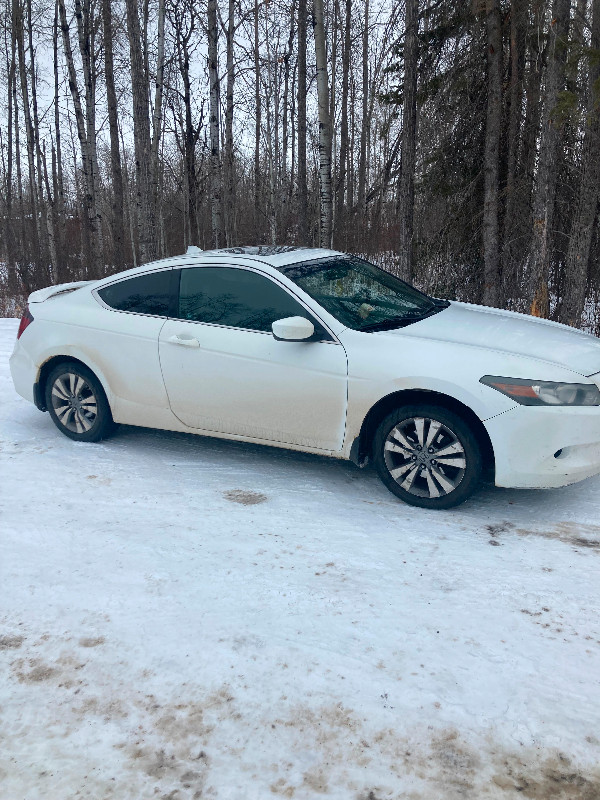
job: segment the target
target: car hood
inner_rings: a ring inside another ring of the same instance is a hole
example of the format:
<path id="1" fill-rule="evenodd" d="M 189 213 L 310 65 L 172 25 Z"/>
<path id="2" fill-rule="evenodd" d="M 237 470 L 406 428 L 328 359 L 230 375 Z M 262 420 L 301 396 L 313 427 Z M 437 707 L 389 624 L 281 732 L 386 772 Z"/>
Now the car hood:
<path id="1" fill-rule="evenodd" d="M 411 336 L 480 347 L 555 363 L 586 376 L 600 372 L 600 339 L 567 326 L 518 313 L 457 302 L 452 302 L 447 308 L 436 314 L 407 327 L 388 332 L 394 335 Z"/>

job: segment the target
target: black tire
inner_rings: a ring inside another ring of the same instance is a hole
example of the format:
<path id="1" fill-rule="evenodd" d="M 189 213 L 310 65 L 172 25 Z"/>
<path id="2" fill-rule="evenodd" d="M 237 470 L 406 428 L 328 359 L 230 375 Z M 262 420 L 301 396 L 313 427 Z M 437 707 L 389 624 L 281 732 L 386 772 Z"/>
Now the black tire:
<path id="1" fill-rule="evenodd" d="M 51 371 L 45 386 L 45 403 L 53 422 L 64 435 L 76 441 L 87 442 L 97 442 L 107 437 L 116 428 L 104 390 L 99 380 L 88 368 L 76 362 L 62 362 Z"/>
<path id="2" fill-rule="evenodd" d="M 477 488 L 481 478 L 482 462 L 481 452 L 477 439 L 467 422 L 456 413 L 435 405 L 402 406 L 390 414 L 381 422 L 375 434 L 374 447 L 374 463 L 380 478 L 387 488 L 407 504 L 429 509 L 447 509 L 459 505 L 470 497 Z"/>

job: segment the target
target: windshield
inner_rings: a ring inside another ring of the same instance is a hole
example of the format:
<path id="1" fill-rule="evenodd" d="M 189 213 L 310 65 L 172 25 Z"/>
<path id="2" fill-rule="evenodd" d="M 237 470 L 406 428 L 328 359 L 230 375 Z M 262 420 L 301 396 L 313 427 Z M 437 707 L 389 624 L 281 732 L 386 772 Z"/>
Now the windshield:
<path id="1" fill-rule="evenodd" d="M 363 331 L 372 331 L 403 327 L 441 310 L 449 305 L 447 301 L 435 300 L 394 276 L 359 258 L 348 256 L 337 256 L 280 267 L 280 271 L 294 282 L 343 324 L 352 329 Z"/>

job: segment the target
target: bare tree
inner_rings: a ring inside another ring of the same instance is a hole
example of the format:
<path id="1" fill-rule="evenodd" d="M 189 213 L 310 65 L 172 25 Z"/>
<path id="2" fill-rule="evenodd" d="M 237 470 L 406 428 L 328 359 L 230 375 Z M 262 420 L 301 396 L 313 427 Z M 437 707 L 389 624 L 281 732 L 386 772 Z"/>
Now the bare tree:
<path id="1" fill-rule="evenodd" d="M 316 60 L 318 103 L 319 133 L 319 180 L 320 192 L 319 243 L 321 247 L 331 247 L 332 231 L 332 181 L 331 177 L 332 137 L 329 107 L 329 95 L 326 44 L 323 9 L 323 0 L 314 0 L 314 29 Z"/>
<path id="2" fill-rule="evenodd" d="M 219 249 L 224 243 L 224 237 L 222 203 L 222 176 L 220 152 L 220 134 L 219 125 L 220 103 L 220 82 L 218 68 L 218 36 L 217 13 L 217 0 L 208 0 L 208 51 L 209 67 L 210 101 L 209 123 L 210 127 L 211 179 L 211 207 L 213 242 L 214 246 Z"/>
<path id="3" fill-rule="evenodd" d="M 41 241 L 42 236 L 40 222 L 38 187 L 36 173 L 36 150 L 33 124 L 31 113 L 27 72 L 25 57 L 25 31 L 23 17 L 23 8 L 19 0 L 15 0 L 13 4 L 13 23 L 15 30 L 18 58 L 18 69 L 20 80 L 23 113 L 25 124 L 28 170 L 30 197 L 32 214 L 35 223 L 32 232 L 34 237 L 33 244 L 34 253 L 44 259 Z"/>
<path id="4" fill-rule="evenodd" d="M 581 176 L 576 208 L 572 226 L 566 265 L 566 289 L 563 303 L 562 320 L 574 326 L 580 326 L 586 297 L 588 270 L 594 223 L 600 194 L 600 62 L 598 55 L 600 51 L 600 0 L 592 0 L 592 11 L 591 51 L 589 55 L 588 99 L 586 121 L 581 161 Z"/>
<path id="5" fill-rule="evenodd" d="M 29 69 L 31 88 L 31 112 L 33 137 L 36 159 L 37 195 L 40 216 L 39 227 L 40 254 L 43 265 L 42 269 L 51 279 L 56 276 L 57 269 L 56 260 L 56 250 L 54 243 L 53 217 L 44 193 L 44 170 L 45 166 L 40 143 L 40 129 L 37 96 L 37 78 L 36 55 L 33 40 L 33 29 L 32 6 L 31 0 L 26 0 L 29 61 Z"/>
<path id="6" fill-rule="evenodd" d="M 307 36 L 307 5 L 306 0 L 298 0 L 298 54 L 297 107 L 298 151 L 297 159 L 298 211 L 298 233 L 299 241 L 303 244 L 308 244 L 308 212 L 307 189 L 307 162 L 306 149 L 307 143 L 306 132 L 307 128 L 306 115 L 307 81 L 306 58 Z"/>
<path id="7" fill-rule="evenodd" d="M 339 165 L 337 178 L 335 219 L 336 237 L 339 247 L 345 250 L 347 238 L 345 204 L 347 172 L 349 153 L 348 99 L 350 76 L 351 22 L 351 0 L 346 0 L 345 8 L 344 33 L 342 55 L 342 88 L 340 134 Z"/>
<path id="8" fill-rule="evenodd" d="M 483 302 L 488 305 L 495 306 L 499 304 L 501 285 L 500 264 L 499 213 L 499 166 L 502 113 L 502 38 L 500 10 L 498 0 L 487 0 L 486 8 L 487 58 L 487 108 L 485 138 L 484 169 L 484 201 L 483 224 L 484 274 Z"/>
<path id="9" fill-rule="evenodd" d="M 510 19 L 510 76 L 509 101 L 509 116 L 507 136 L 507 152 L 504 224 L 503 229 L 502 273 L 502 291 L 499 299 L 503 300 L 514 290 L 516 281 L 514 272 L 515 252 L 514 238 L 519 226 L 518 214 L 522 211 L 523 179 L 518 174 L 518 160 L 522 139 L 523 101 L 523 86 L 526 58 L 526 44 L 527 16 L 529 0 L 511 0 Z"/>
<path id="10" fill-rule="evenodd" d="M 235 0 L 228 0 L 228 11 L 226 35 L 226 68 L 227 80 L 226 89 L 224 165 L 225 224 L 226 242 L 229 247 L 234 244 L 236 228 L 235 209 L 235 166 L 233 133 L 234 113 L 234 90 L 235 76 L 234 55 L 235 17 Z"/>
<path id="11" fill-rule="evenodd" d="M 151 160 L 151 145 L 148 100 L 149 94 L 148 71 L 145 65 L 146 50 L 143 46 L 137 4 L 136 0 L 126 0 L 126 13 L 131 65 L 133 108 L 135 162 L 136 185 L 135 200 L 136 224 L 138 235 L 140 258 L 142 262 L 152 260 L 156 254 L 156 229 L 150 168 Z"/>
<path id="12" fill-rule="evenodd" d="M 171 106 L 174 111 L 177 101 L 183 102 L 184 114 L 179 126 L 182 132 L 179 148 L 183 156 L 184 164 L 183 174 L 184 180 L 184 193 L 187 201 L 185 210 L 183 231 L 185 244 L 192 242 L 200 243 L 201 239 L 198 215 L 198 184 L 196 150 L 203 123 L 203 113 L 201 112 L 199 122 L 194 120 L 192 85 L 190 66 L 194 51 L 193 38 L 197 28 L 197 10 L 195 0 L 174 0 L 168 4 L 168 16 L 175 40 L 175 52 L 177 65 L 184 90 L 171 99 Z"/>
<path id="13" fill-rule="evenodd" d="M 64 0 L 59 0 L 59 9 L 63 46 L 69 78 L 69 86 L 75 112 L 75 118 L 81 154 L 82 168 L 85 186 L 85 204 L 87 215 L 87 224 L 84 230 L 84 256 L 87 263 L 92 266 L 92 274 L 98 278 L 103 274 L 102 243 L 102 219 L 98 205 L 98 194 L 99 180 L 96 150 L 95 110 L 95 66 L 92 62 L 92 44 L 90 40 L 92 22 L 89 18 L 90 7 L 86 5 L 86 18 L 84 22 L 82 6 L 77 2 L 76 17 L 80 50 L 84 61 L 84 74 L 86 109 L 85 116 L 83 109 L 70 37 L 70 28 L 67 18 Z"/>
<path id="14" fill-rule="evenodd" d="M 404 47 L 404 71 L 403 94 L 402 134 L 398 213 L 399 220 L 398 261 L 400 275 L 406 280 L 412 280 L 413 225 L 414 211 L 414 187 L 416 156 L 417 114 L 417 99 L 418 33 L 419 18 L 418 11 L 418 0 L 406 0 L 406 13 Z"/>
<path id="15" fill-rule="evenodd" d="M 162 130 L 164 82 L 164 75 L 165 23 L 165 0 L 159 0 L 158 5 L 157 34 L 157 52 L 155 82 L 155 89 L 152 124 L 152 136 L 150 162 L 150 186 L 152 194 L 151 200 L 153 216 L 156 222 L 159 216 L 158 207 L 159 175 L 160 170 L 159 155 Z M 157 236 L 157 253 L 158 251 L 158 234 Z"/>
<path id="16" fill-rule="evenodd" d="M 27 235 L 25 221 L 26 220 L 21 161 L 20 131 L 19 118 L 19 102 L 18 98 L 15 57 L 17 49 L 17 34 L 19 21 L 20 7 L 17 0 L 13 0 L 11 12 L 11 66 L 9 72 L 12 76 L 12 85 L 10 89 L 12 97 L 14 140 L 15 166 L 17 185 L 17 208 L 19 236 L 22 252 L 20 260 L 15 253 L 16 267 L 25 293 L 29 293 L 33 287 L 32 277 L 30 268 L 32 259 L 32 243 Z"/>
<path id="17" fill-rule="evenodd" d="M 124 213 L 123 182 L 120 153 L 118 118 L 118 107 L 114 76 L 113 37 L 111 5 L 110 0 L 102 0 L 103 30 L 104 36 L 105 72 L 110 142 L 110 152 L 112 195 L 111 216 L 112 241 L 113 247 L 112 261 L 115 269 L 121 269 L 125 263 L 124 248 L 125 237 L 124 226 Z"/>
<path id="18" fill-rule="evenodd" d="M 358 175 L 358 194 L 357 199 L 358 211 L 361 216 L 365 215 L 367 152 L 368 127 L 369 119 L 368 115 L 369 99 L 369 0 L 364 1 L 364 19 L 362 41 L 362 113 L 360 139 L 360 149 Z"/>
<path id="19" fill-rule="evenodd" d="M 558 95 L 564 84 L 566 49 L 570 17 L 571 0 L 554 0 L 549 35 L 550 51 L 549 49 L 544 102 L 541 123 L 541 135 L 535 191 L 533 201 L 533 225 L 532 248 L 530 268 L 530 284 L 531 310 L 533 314 L 547 318 L 550 312 L 548 287 L 550 256 L 550 236 L 552 229 L 558 171 L 558 157 L 561 140 L 561 131 L 555 117 Z"/>
<path id="20" fill-rule="evenodd" d="M 58 0 L 55 0 L 53 28 L 53 65 L 54 87 L 54 132 L 55 142 L 52 146 L 52 170 L 54 199 L 55 231 L 57 254 L 57 273 L 56 278 L 59 283 L 67 280 L 68 275 L 67 270 L 65 246 L 66 232 L 65 197 L 62 151 L 62 137 L 59 102 L 59 54 L 58 50 L 59 40 L 58 30 L 59 26 L 59 15 Z"/>
<path id="21" fill-rule="evenodd" d="M 260 242 L 262 225 L 261 212 L 261 181 L 260 177 L 261 167 L 261 113 L 262 109 L 261 100 L 260 65 L 259 34 L 259 11 L 260 5 L 259 0 L 255 0 L 254 9 L 254 66 L 255 100 L 255 124 L 254 147 L 254 230 L 256 242 Z"/>
<path id="22" fill-rule="evenodd" d="M 4 217 L 4 239 L 6 247 L 7 268 L 8 274 L 7 289 L 13 296 L 18 293 L 18 279 L 15 256 L 16 240 L 13 213 L 13 113 L 14 106 L 13 101 L 13 89 L 15 81 L 16 63 L 16 49 L 15 26 L 11 25 L 9 38 L 7 25 L 4 31 L 7 83 L 7 164 L 5 173 L 6 185 L 6 199 L 5 203 L 6 213 Z M 7 41 L 10 38 L 10 47 Z"/>
<path id="23" fill-rule="evenodd" d="M 432 0 L 403 2 L 334 0 L 162 0 L 54 0 L 54 19 L 44 16 L 51 0 L 6 0 L 0 11 L 0 39 L 3 43 L 0 94 L 7 99 L 0 123 L 0 259 L 8 265 L 8 279 L 0 275 L 0 305 L 8 292 L 13 296 L 52 280 L 91 277 L 161 255 L 180 253 L 189 243 L 235 245 L 238 239 L 331 246 L 357 250 L 435 294 L 507 306 L 582 325 L 582 308 L 600 294 L 599 146 L 596 0 Z M 52 52 L 54 88 L 40 66 Z M 129 142 L 127 106 L 133 111 Z M 306 32 L 309 18 L 313 24 L 314 40 Z"/>

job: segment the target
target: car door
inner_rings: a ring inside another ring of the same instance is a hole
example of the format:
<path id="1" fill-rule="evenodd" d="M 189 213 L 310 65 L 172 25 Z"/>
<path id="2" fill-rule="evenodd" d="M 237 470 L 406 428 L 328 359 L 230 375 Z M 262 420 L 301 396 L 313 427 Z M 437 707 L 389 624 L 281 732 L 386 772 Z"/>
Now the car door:
<path id="1" fill-rule="evenodd" d="M 100 365 L 109 381 L 115 406 L 113 410 L 119 420 L 142 424 L 152 424 L 152 417 L 139 417 L 140 407 L 168 410 L 168 403 L 158 357 L 158 335 L 173 306 L 178 273 L 170 268 L 164 268 L 122 279 L 118 279 L 95 290 L 94 295 L 100 305 L 96 308 L 86 308 L 81 330 L 85 330 L 85 351 L 91 355 L 94 363 Z"/>
<path id="2" fill-rule="evenodd" d="M 169 319 L 160 332 L 159 349 L 161 368 L 172 411 L 184 424 L 197 429 L 333 451 L 341 450 L 344 436 L 347 395 L 347 360 L 344 348 L 287 289 L 267 276 L 249 268 L 204 266 L 182 269 L 177 319 Z M 299 315 L 311 319 L 317 332 L 313 340 L 300 342 L 278 341 L 272 336 L 271 323 L 277 319 Z"/>

